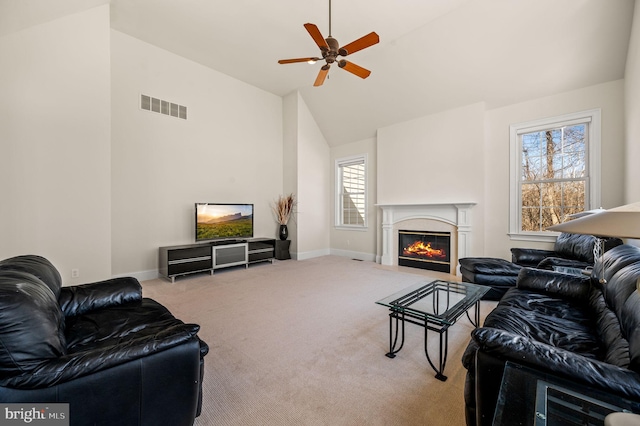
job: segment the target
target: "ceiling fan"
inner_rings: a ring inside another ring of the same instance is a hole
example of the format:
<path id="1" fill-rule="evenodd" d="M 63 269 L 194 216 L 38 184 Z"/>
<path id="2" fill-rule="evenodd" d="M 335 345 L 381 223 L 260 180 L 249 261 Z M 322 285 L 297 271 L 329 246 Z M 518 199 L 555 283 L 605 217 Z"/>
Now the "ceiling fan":
<path id="1" fill-rule="evenodd" d="M 320 49 L 322 57 L 310 57 L 278 60 L 278 64 L 286 64 L 302 62 L 307 62 L 312 64 L 320 60 L 325 60 L 326 64 L 322 66 L 313 86 L 322 86 L 330 68 L 331 64 L 336 63 L 341 68 L 363 79 L 368 77 L 372 72 L 364 68 L 344 59 L 338 59 L 338 56 L 346 57 L 346 56 L 371 46 L 379 42 L 379 37 L 374 31 L 346 45 L 341 47 L 336 39 L 331 36 L 331 0 L 329 0 L 329 35 L 325 40 L 316 25 L 309 23 L 304 24 L 305 28 L 311 36 Z"/>

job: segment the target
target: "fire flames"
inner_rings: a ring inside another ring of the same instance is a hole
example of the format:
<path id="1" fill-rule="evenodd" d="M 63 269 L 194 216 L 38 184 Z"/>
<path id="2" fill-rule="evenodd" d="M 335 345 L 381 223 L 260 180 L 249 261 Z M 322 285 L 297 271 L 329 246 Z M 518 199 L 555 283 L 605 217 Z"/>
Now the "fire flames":
<path id="1" fill-rule="evenodd" d="M 416 256 L 432 258 L 441 259 L 446 259 L 446 253 L 444 249 L 436 249 L 432 247 L 430 242 L 425 243 L 425 242 L 418 240 L 409 246 L 403 249 L 403 254 L 406 256 Z"/>

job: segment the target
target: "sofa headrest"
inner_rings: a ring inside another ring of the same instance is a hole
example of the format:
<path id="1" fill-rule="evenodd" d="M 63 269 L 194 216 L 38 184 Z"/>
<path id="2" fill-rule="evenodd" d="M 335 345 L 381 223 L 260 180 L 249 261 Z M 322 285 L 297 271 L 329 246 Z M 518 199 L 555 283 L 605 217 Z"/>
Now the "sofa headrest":
<path id="1" fill-rule="evenodd" d="M 624 336 L 629 341 L 630 369 L 640 373 L 640 291 L 637 287 L 640 276 L 640 247 L 628 245 L 620 245 L 605 253 L 596 263 L 592 272 L 592 282 L 597 285 L 598 280 L 604 276 L 606 282 L 601 286 L 607 306 L 616 314 Z"/>
<path id="2" fill-rule="evenodd" d="M 578 260 L 592 264 L 594 263 L 593 248 L 596 241 L 596 237 L 589 235 L 572 234 L 566 233 L 561 233 L 557 238 L 554 247 L 555 252 L 562 255 L 562 257 Z"/>
<path id="3" fill-rule="evenodd" d="M 59 357 L 66 354 L 66 344 L 64 336 L 64 317 L 53 292 L 44 282 L 34 275 L 22 271 L 5 269 L 0 271 L 0 378 L 10 377 L 34 369 L 45 360 Z"/>
<path id="4" fill-rule="evenodd" d="M 0 270 L 22 271 L 33 275 L 38 278 L 48 286 L 55 295 L 56 301 L 59 296 L 62 283 L 61 276 L 56 268 L 46 258 L 35 255 L 23 255 L 10 258 L 0 261 Z"/>
<path id="5" fill-rule="evenodd" d="M 593 251 L 597 238 L 592 235 L 586 235 L 565 233 L 561 233 L 557 238 L 554 247 L 554 251 L 559 254 L 564 258 L 573 259 L 592 264 L 595 262 Z M 623 243 L 619 238 L 604 238 L 606 251 Z"/>

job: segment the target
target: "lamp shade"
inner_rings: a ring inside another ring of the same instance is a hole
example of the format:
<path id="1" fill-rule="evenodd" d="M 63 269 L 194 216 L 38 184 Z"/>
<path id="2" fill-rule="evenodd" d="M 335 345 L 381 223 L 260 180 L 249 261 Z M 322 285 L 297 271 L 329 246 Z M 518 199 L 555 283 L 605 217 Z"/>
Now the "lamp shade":
<path id="1" fill-rule="evenodd" d="M 637 202 L 592 214 L 549 227 L 546 230 L 570 233 L 592 235 L 600 237 L 610 237 L 640 239 L 640 202 Z"/>
<path id="2" fill-rule="evenodd" d="M 594 209 L 573 214 L 567 216 L 571 219 L 576 219 L 582 217 L 597 213 L 600 213 L 606 211 L 606 210 L 602 208 L 597 208 L 599 209 Z"/>

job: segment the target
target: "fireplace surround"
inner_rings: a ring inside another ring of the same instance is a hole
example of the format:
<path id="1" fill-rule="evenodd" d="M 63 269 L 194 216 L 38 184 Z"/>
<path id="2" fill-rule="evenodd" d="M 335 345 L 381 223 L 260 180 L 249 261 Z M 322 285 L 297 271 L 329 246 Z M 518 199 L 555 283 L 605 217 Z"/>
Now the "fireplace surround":
<path id="1" fill-rule="evenodd" d="M 407 229 L 427 231 L 432 230 L 438 231 L 442 230 L 451 232 L 451 246 L 450 273 L 455 275 L 458 259 L 470 256 L 472 231 L 471 222 L 471 209 L 477 204 L 474 202 L 459 202 L 455 203 L 391 204 L 376 204 L 382 211 L 382 252 L 378 260 L 382 265 L 398 265 L 398 230 Z"/>

